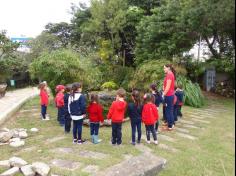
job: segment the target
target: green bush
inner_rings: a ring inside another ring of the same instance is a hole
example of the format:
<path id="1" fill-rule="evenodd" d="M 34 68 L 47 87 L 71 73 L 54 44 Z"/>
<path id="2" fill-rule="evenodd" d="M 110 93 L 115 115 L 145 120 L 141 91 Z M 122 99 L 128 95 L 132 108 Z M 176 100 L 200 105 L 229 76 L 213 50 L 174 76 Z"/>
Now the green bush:
<path id="1" fill-rule="evenodd" d="M 106 82 L 100 87 L 103 89 L 114 90 L 118 88 L 117 84 L 112 81 L 108 81 L 110 82 Z"/>
<path id="2" fill-rule="evenodd" d="M 99 85 L 99 81 L 101 80 L 100 73 L 97 69 L 92 66 L 89 60 L 81 59 L 78 54 L 72 51 L 68 50 L 57 50 L 50 53 L 44 53 L 38 58 L 33 61 L 29 68 L 32 78 L 37 78 L 41 80 L 46 80 L 51 88 L 54 95 L 55 95 L 55 86 L 59 84 L 69 84 L 75 82 L 82 82 L 84 90 L 87 89 L 91 89 L 95 85 Z"/>

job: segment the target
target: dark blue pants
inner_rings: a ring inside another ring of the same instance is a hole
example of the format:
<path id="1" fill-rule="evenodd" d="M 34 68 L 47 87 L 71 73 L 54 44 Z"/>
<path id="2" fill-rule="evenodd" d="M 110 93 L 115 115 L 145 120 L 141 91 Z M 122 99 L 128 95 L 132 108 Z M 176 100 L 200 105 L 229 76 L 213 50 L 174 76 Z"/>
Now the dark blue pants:
<path id="1" fill-rule="evenodd" d="M 44 120 L 46 117 L 47 106 L 45 105 L 41 105 L 41 114 Z"/>
<path id="2" fill-rule="evenodd" d="M 152 133 L 154 140 L 155 142 L 157 139 L 157 137 L 156 132 L 154 128 L 154 125 L 145 125 L 146 129 L 146 132 L 147 140 L 150 141 L 150 133 Z"/>
<path id="3" fill-rule="evenodd" d="M 155 129 L 157 133 L 159 125 L 159 120 L 158 120 L 155 125 Z"/>
<path id="4" fill-rule="evenodd" d="M 166 122 L 167 122 L 166 113 L 166 107 L 163 103 L 163 121 Z"/>
<path id="5" fill-rule="evenodd" d="M 174 107 L 173 103 L 174 99 L 174 95 L 172 96 L 165 96 L 165 102 L 167 106 L 166 106 L 165 110 L 165 114 L 167 119 L 168 127 L 171 128 L 172 128 L 172 127 L 174 123 L 174 116 L 173 112 L 174 114 L 173 110 L 174 112 Z"/>
<path id="6" fill-rule="evenodd" d="M 60 124 L 60 125 L 64 125 L 65 123 L 65 115 L 64 108 L 63 107 L 59 107 L 58 110 L 58 120 Z"/>
<path id="7" fill-rule="evenodd" d="M 116 144 L 120 145 L 122 142 L 122 123 L 113 123 L 112 121 L 112 144 Z"/>
<path id="8" fill-rule="evenodd" d="M 136 130 L 137 128 L 138 136 L 138 140 L 137 140 L 139 144 L 141 140 L 141 120 L 136 120 L 138 121 L 131 121 L 132 135 L 132 142 L 135 143 L 136 139 Z"/>
<path id="9" fill-rule="evenodd" d="M 73 120 L 73 138 L 79 140 L 81 140 L 82 135 L 82 131 L 83 119 L 79 119 L 81 120 Z"/>
<path id="10" fill-rule="evenodd" d="M 174 121 L 178 121 L 178 116 L 177 115 L 178 109 L 178 105 L 174 105 L 174 112 L 173 110 L 174 117 Z"/>
<path id="11" fill-rule="evenodd" d="M 65 113 L 65 132 L 70 132 L 71 126 L 71 122 L 72 120 L 69 113 Z"/>
<path id="12" fill-rule="evenodd" d="M 177 116 L 182 117 L 182 113 L 181 110 L 182 106 L 181 105 L 177 105 Z"/>
<path id="13" fill-rule="evenodd" d="M 98 135 L 99 131 L 99 125 L 100 127 L 99 123 L 90 123 L 90 134 L 93 135 Z"/>

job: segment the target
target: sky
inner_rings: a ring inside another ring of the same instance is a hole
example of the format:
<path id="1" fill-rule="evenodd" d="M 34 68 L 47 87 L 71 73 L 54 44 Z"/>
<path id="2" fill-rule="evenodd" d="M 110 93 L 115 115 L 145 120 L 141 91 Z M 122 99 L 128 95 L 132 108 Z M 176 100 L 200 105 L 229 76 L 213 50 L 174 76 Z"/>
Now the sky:
<path id="1" fill-rule="evenodd" d="M 70 12 L 71 2 L 77 5 L 81 2 L 84 3 L 89 4 L 89 0 L 0 0 L 0 30 L 7 30 L 7 37 L 35 37 L 41 33 L 44 29 L 45 25 L 49 23 L 67 22 L 69 23 L 72 16 L 69 12 Z"/>

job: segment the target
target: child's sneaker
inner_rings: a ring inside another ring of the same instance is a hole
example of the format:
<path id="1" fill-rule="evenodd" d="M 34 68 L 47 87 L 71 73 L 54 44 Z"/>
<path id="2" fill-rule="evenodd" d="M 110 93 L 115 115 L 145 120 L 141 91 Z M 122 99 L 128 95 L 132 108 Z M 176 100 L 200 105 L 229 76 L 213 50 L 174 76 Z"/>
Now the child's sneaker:
<path id="1" fill-rule="evenodd" d="M 73 139 L 73 144 L 76 144 L 77 143 L 77 139 Z"/>
<path id="2" fill-rule="evenodd" d="M 147 140 L 148 141 L 146 141 L 149 145 L 151 142 Z"/>
<path id="3" fill-rule="evenodd" d="M 158 140 L 154 141 L 154 144 L 158 145 L 158 141 L 156 141 Z"/>

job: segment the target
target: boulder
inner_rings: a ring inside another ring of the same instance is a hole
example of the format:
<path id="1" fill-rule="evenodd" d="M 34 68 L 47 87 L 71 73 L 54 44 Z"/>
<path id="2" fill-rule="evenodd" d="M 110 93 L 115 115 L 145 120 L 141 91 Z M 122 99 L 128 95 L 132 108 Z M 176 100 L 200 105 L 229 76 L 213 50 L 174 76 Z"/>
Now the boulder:
<path id="1" fill-rule="evenodd" d="M 13 138 L 19 138 L 19 132 L 15 130 L 13 130 Z"/>
<path id="2" fill-rule="evenodd" d="M 33 170 L 32 167 L 32 165 L 26 165 L 24 166 L 23 166 L 20 168 L 22 173 L 23 173 L 24 176 L 33 176 L 36 174 Z"/>
<path id="3" fill-rule="evenodd" d="M 10 164 L 9 160 L 2 160 L 4 161 L 0 161 L 0 168 L 10 168 Z"/>
<path id="4" fill-rule="evenodd" d="M 9 141 L 13 136 L 13 132 L 11 131 L 7 132 L 4 132 L 0 133 L 0 142 L 4 143 L 5 142 Z"/>
<path id="5" fill-rule="evenodd" d="M 13 176 L 20 172 L 20 169 L 18 167 L 14 167 L 10 169 L 1 174 L 0 176 Z"/>
<path id="6" fill-rule="evenodd" d="M 30 131 L 33 132 L 37 132 L 40 131 L 36 128 L 31 128 Z"/>
<path id="7" fill-rule="evenodd" d="M 26 131 L 20 131 L 19 133 L 19 137 L 22 139 L 24 139 L 28 137 L 28 133 L 27 135 Z"/>
<path id="8" fill-rule="evenodd" d="M 32 168 L 34 172 L 35 172 L 40 176 L 48 176 L 50 171 L 50 167 L 46 164 L 41 162 L 35 162 L 33 163 L 32 164 Z"/>
<path id="9" fill-rule="evenodd" d="M 13 138 L 9 140 L 10 144 L 12 142 L 18 142 L 22 139 L 18 138 Z"/>
<path id="10" fill-rule="evenodd" d="M 7 128 L 2 128 L 1 130 L 0 128 L 0 132 L 7 132 L 11 131 Z"/>
<path id="11" fill-rule="evenodd" d="M 28 163 L 24 160 L 18 157 L 13 157 L 9 159 L 10 165 L 13 167 L 21 167 L 27 165 Z"/>
<path id="12" fill-rule="evenodd" d="M 24 145 L 25 143 L 25 142 L 21 140 L 22 141 L 11 142 L 10 145 L 12 147 L 19 147 Z"/>

